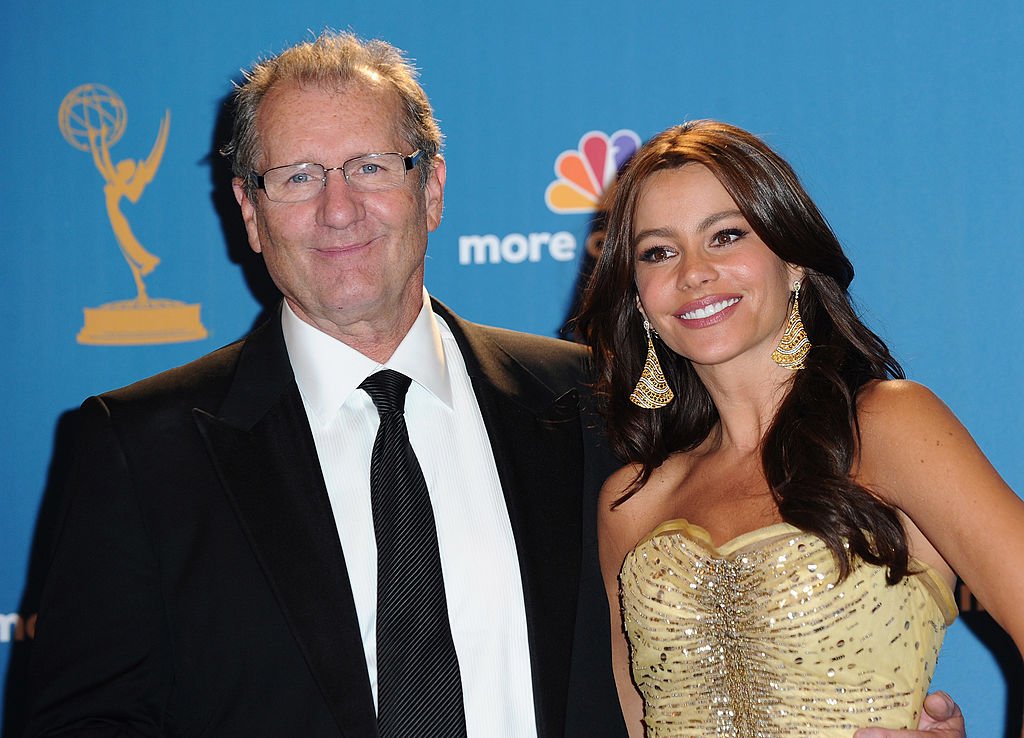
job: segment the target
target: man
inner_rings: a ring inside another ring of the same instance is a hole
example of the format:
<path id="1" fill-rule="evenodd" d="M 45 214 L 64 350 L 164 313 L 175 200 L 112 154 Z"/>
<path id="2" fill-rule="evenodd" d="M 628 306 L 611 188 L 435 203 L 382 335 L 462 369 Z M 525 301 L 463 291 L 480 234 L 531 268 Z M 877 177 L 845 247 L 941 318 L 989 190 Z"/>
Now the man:
<path id="1" fill-rule="evenodd" d="M 500 736 L 622 735 L 604 650 L 572 647 L 606 642 L 606 636 L 588 634 L 586 618 L 602 626 L 596 571 L 589 585 L 594 605 L 577 614 L 583 560 L 583 489 L 596 489 L 609 461 L 598 454 L 578 408 L 584 351 L 568 343 L 469 325 L 424 296 L 423 277 L 427 235 L 441 220 L 445 174 L 440 132 L 411 68 L 389 45 L 327 34 L 256 67 L 238 92 L 233 155 L 235 190 L 250 240 L 285 298 L 280 314 L 244 340 L 186 366 L 85 403 L 72 494 L 37 625 L 33 734 L 92 730 L 97 735 L 376 736 L 390 675 L 382 674 L 377 571 L 378 523 L 370 475 L 380 415 L 362 383 L 385 366 L 412 378 L 405 402 L 409 437 L 431 497 L 435 550 L 443 575 L 447 639 L 454 647 L 462 726 L 443 735 Z M 397 701 L 433 701 L 438 688 L 430 683 L 400 686 Z M 399 574 L 400 599 L 424 574 Z M 433 735 L 433 728 L 403 727 L 390 735 Z M 406 613 L 428 606 L 416 601 L 402 605 Z"/>
<path id="2" fill-rule="evenodd" d="M 86 402 L 69 506 L 38 619 L 33 669 L 36 695 L 30 734 L 177 736 L 623 736 L 610 674 L 606 609 L 597 572 L 593 524 L 594 493 L 612 464 L 592 436 L 582 384 L 585 353 L 571 344 L 467 324 L 424 293 L 423 276 L 427 235 L 441 220 L 446 170 L 430 105 L 401 54 L 386 44 L 326 33 L 257 66 L 238 91 L 233 156 L 237 197 L 250 241 L 284 296 L 281 313 L 247 338 L 188 365 Z M 388 503 L 415 498 L 419 488 L 430 496 L 412 524 L 390 518 Z M 401 388 L 385 399 L 380 379 Z"/>

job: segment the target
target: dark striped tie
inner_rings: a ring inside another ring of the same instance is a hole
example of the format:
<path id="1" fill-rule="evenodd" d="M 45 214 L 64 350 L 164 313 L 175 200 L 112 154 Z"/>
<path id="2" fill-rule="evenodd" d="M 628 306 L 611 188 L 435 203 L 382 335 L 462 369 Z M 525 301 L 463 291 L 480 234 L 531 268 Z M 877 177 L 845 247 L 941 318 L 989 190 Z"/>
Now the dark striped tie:
<path id="1" fill-rule="evenodd" d="M 370 472 L 371 499 L 377 550 L 378 583 L 377 620 L 378 729 L 380 738 L 462 738 L 467 735 L 458 661 L 451 635 L 434 519 L 425 479 L 412 447 L 404 417 L 404 403 L 411 378 L 387 368 L 368 377 L 360 386 L 371 397 L 381 419 L 373 447 Z"/>

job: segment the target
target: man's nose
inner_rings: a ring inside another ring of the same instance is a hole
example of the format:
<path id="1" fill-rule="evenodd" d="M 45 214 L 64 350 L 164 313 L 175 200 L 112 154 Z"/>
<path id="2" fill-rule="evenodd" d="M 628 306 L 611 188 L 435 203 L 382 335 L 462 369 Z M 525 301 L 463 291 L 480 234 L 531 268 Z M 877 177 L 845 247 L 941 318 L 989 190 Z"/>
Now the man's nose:
<path id="1" fill-rule="evenodd" d="M 320 209 L 322 223 L 333 228 L 342 229 L 361 219 L 363 211 L 362 193 L 356 192 L 349 184 L 340 168 L 326 170 L 324 188 L 320 196 L 321 200 Z"/>

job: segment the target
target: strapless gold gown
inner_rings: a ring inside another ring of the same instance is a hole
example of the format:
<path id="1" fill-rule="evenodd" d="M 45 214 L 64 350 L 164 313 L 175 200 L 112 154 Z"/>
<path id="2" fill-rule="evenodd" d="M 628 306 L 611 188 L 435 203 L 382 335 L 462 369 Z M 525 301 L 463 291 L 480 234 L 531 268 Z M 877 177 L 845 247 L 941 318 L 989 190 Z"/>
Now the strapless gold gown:
<path id="1" fill-rule="evenodd" d="M 798 736 L 849 738 L 857 728 L 875 726 L 898 728 L 914 727 L 932 675 L 945 630 L 957 614 L 948 586 L 930 569 L 916 561 L 911 565 L 918 573 L 887 587 L 884 569 L 860 563 L 843 583 L 836 584 L 836 564 L 822 540 L 784 523 L 749 532 L 715 549 L 706 530 L 679 519 L 662 524 L 633 549 L 622 564 L 620 580 L 624 626 L 631 645 L 632 675 L 643 697 L 647 738 L 725 736 L 740 738 L 787 738 Z"/>

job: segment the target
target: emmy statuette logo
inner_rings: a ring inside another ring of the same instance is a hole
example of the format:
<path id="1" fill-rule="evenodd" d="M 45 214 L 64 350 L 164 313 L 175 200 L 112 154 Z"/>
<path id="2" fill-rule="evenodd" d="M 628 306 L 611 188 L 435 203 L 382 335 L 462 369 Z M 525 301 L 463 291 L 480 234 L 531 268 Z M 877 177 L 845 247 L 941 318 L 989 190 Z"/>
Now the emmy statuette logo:
<path id="1" fill-rule="evenodd" d="M 165 113 L 151 151 L 144 160 L 125 159 L 114 163 L 110 150 L 121 138 L 127 126 L 127 112 L 124 102 L 112 89 L 100 84 L 84 84 L 69 92 L 61 103 L 58 116 L 61 133 L 70 145 L 81 151 L 90 153 L 94 164 L 105 181 L 103 189 L 107 214 L 120 251 L 132 273 L 136 290 L 135 298 L 84 308 L 84 324 L 77 336 L 78 343 L 97 345 L 136 345 L 183 342 L 204 339 L 208 334 L 200 320 L 200 305 L 149 296 L 144 279 L 160 264 L 160 258 L 141 244 L 121 208 L 124 197 L 136 204 L 157 172 L 166 147 L 170 126 L 170 110 Z"/>

